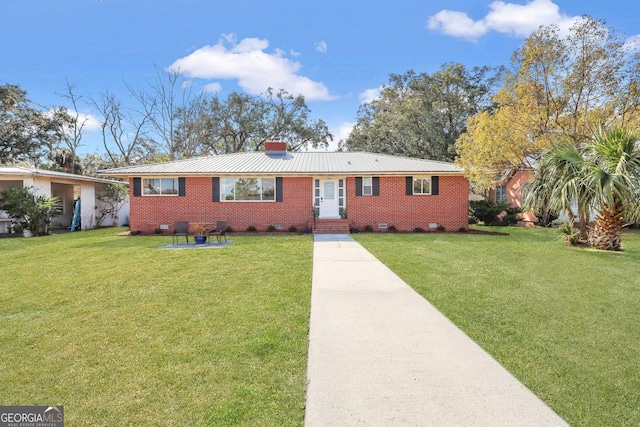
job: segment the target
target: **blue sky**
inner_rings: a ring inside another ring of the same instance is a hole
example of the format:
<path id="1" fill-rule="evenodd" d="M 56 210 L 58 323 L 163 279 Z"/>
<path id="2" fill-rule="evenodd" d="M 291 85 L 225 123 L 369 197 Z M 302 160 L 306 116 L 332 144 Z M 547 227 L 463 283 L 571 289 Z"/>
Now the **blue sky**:
<path id="1" fill-rule="evenodd" d="M 3 0 L 0 9 L 0 83 L 18 84 L 27 91 L 31 100 L 45 106 L 65 105 L 65 100 L 56 94 L 65 91 L 66 80 L 77 85 L 75 92 L 80 95 L 97 97 L 105 91 L 127 98 L 126 85 L 143 86 L 155 78 L 157 68 L 179 67 L 197 90 L 217 91 L 223 97 L 232 90 L 258 95 L 270 87 L 304 94 L 314 117 L 326 120 L 337 140 L 345 137 L 355 121 L 359 105 L 375 94 L 391 73 L 403 73 L 411 69 L 417 72 L 434 72 L 445 62 L 460 62 L 470 67 L 478 65 L 509 65 L 511 55 L 537 26 L 555 23 L 565 28 L 583 13 L 605 21 L 631 41 L 640 39 L 640 3 L 636 0 L 507 0 L 503 1 L 463 0 L 432 1 L 398 0 L 387 2 L 325 0 L 321 2 L 242 0 L 227 1 L 205 0 Z M 97 128 L 87 132 L 81 152 L 101 152 Z M 89 105 L 82 103 L 81 112 L 90 117 L 96 116 Z"/>

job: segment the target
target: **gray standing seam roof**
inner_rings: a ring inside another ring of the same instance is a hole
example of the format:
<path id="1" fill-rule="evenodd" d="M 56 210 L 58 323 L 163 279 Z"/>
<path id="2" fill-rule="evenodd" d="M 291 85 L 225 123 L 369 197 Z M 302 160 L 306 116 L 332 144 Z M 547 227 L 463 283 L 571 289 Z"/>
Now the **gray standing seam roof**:
<path id="1" fill-rule="evenodd" d="M 113 176 L 160 175 L 209 175 L 213 174 L 230 175 L 248 174 L 263 175 L 271 174 L 294 175 L 333 175 L 373 174 L 388 175 L 410 173 L 462 175 L 462 169 L 452 163 L 363 152 L 246 152 L 195 158 L 163 163 L 139 165 L 99 171 L 102 175 Z"/>

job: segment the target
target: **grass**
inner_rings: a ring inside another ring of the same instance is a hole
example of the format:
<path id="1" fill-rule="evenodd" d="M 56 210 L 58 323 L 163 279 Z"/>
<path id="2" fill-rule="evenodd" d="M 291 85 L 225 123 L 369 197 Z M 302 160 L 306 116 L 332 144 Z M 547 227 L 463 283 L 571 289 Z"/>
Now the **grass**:
<path id="1" fill-rule="evenodd" d="M 165 425 L 301 425 L 303 421 L 311 274 L 312 242 L 308 236 L 233 236 L 234 243 L 225 249 L 159 250 L 171 237 L 118 237 L 113 228 L 41 238 L 0 240 L 0 253 L 3 264 L 0 282 L 0 405 L 64 405 L 68 425 Z M 489 228 L 510 233 L 507 237 L 458 233 L 362 234 L 353 236 L 436 306 L 572 425 L 640 425 L 640 233 L 625 234 L 622 253 L 601 252 L 562 245 L 555 229 Z"/>
<path id="2" fill-rule="evenodd" d="M 640 233 L 628 233 L 623 236 L 624 253 L 616 253 L 582 249 L 561 244 L 556 229 L 492 228 L 493 231 L 506 231 L 510 236 L 463 234 L 396 234 L 354 235 L 356 239 L 454 322 L 572 425 L 591 426 L 616 425 L 640 425 Z"/>
<path id="3" fill-rule="evenodd" d="M 159 250 L 160 245 L 172 242 L 170 237 L 118 237 L 114 228 L 39 238 L 0 240 L 0 253 L 3 264 L 0 285 L 0 404 L 5 405 L 64 405 L 67 424 L 71 426 L 299 425 L 303 423 L 312 256 L 312 241 L 308 236 L 232 237 L 235 242 L 225 249 Z"/>

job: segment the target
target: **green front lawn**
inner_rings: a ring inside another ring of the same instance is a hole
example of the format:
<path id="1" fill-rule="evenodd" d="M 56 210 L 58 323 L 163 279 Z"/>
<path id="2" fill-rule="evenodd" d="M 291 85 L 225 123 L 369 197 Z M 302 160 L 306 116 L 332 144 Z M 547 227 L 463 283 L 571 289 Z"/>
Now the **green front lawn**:
<path id="1" fill-rule="evenodd" d="M 640 425 L 640 233 L 630 233 L 623 235 L 623 253 L 603 252 L 566 246 L 560 242 L 556 229 L 496 228 L 482 229 L 507 232 L 510 236 L 497 236 L 462 234 L 371 234 L 354 236 L 358 241 L 446 315 L 572 425 L 610 426 L 617 425 Z"/>
<path id="2" fill-rule="evenodd" d="M 161 250 L 157 247 L 172 241 L 170 237 L 120 237 L 114 228 L 39 238 L 0 240 L 1 269 L 0 288 L 0 405 L 64 405 L 68 425 L 106 426 L 301 425 L 304 415 L 304 408 L 312 255 L 312 239 L 308 236 L 231 237 L 235 242 L 225 249 Z"/>
<path id="3" fill-rule="evenodd" d="M 64 405 L 68 425 L 170 425 L 301 425 L 303 421 L 312 254 L 312 239 L 308 236 L 232 236 L 235 243 L 225 249 L 159 250 L 160 245 L 171 242 L 169 237 L 119 237 L 110 229 L 28 239 L 0 239 L 1 270 L 0 285 L 0 405 Z M 624 235 L 622 254 L 567 247 L 558 241 L 556 229 L 490 228 L 508 232 L 509 236 L 461 234 L 363 234 L 353 236 L 449 317 L 572 425 L 640 425 L 640 233 Z"/>

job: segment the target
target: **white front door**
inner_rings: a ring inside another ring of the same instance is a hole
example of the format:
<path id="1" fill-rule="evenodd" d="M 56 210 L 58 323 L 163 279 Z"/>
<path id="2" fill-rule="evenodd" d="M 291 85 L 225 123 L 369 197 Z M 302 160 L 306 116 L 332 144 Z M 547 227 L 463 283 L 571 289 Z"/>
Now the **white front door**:
<path id="1" fill-rule="evenodd" d="M 319 179 L 319 186 L 317 194 L 319 193 L 319 218 L 339 218 L 340 216 L 339 210 L 338 179 L 326 178 Z"/>

